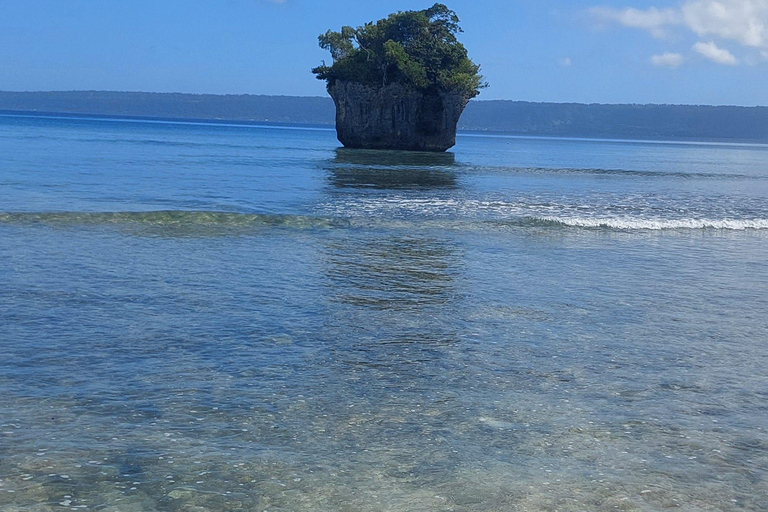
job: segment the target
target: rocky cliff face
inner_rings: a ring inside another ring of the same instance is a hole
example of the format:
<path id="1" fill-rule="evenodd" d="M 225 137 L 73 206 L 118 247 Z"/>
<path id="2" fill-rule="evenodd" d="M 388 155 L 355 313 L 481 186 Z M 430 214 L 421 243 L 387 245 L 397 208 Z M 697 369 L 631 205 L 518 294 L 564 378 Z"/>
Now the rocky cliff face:
<path id="1" fill-rule="evenodd" d="M 465 95 L 437 91 L 425 93 L 394 84 L 381 88 L 374 88 L 353 82 L 336 81 L 328 86 L 328 91 L 336 104 L 336 128 L 339 141 L 346 147 L 356 148 L 434 151 L 444 151 L 455 145 L 456 129 L 459 118 L 469 100 Z"/>

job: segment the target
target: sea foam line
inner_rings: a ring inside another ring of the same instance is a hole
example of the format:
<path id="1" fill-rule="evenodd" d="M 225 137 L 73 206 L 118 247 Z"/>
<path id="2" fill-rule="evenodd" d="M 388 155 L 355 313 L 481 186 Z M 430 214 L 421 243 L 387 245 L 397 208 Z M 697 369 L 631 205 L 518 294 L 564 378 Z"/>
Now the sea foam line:
<path id="1" fill-rule="evenodd" d="M 698 229 L 739 230 L 757 230 L 768 229 L 768 219 L 659 219 L 621 218 L 595 218 L 573 217 L 543 216 L 545 217 L 532 217 L 532 219 L 572 227 L 595 228 L 606 228 L 622 230 L 665 230 Z"/>

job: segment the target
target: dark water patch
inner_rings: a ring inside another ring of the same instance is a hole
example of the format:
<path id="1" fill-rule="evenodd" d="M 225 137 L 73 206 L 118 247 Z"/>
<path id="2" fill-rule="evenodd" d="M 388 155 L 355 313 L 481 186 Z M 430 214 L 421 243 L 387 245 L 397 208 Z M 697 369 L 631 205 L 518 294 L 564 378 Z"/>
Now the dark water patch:
<path id="1" fill-rule="evenodd" d="M 457 177 L 455 165 L 455 156 L 451 153 L 437 153 L 397 151 L 365 150 L 341 148 L 336 150 L 333 158 L 322 166 L 327 173 L 330 184 L 337 188 L 365 188 L 385 190 L 390 189 L 452 189 L 457 187 Z"/>
<path id="2" fill-rule="evenodd" d="M 387 190 L 406 189 L 434 189 L 438 188 L 451 189 L 457 186 L 455 173 L 451 172 L 428 169 L 373 169 L 365 167 L 343 167 L 328 169 L 328 179 L 333 186 L 339 188 L 366 188 Z"/>
<path id="3" fill-rule="evenodd" d="M 441 153 L 409 151 L 368 150 L 360 149 L 340 148 L 335 150 L 335 156 L 333 163 L 375 168 L 380 167 L 411 167 L 415 168 L 450 167 L 456 163 L 455 154 L 450 152 Z"/>

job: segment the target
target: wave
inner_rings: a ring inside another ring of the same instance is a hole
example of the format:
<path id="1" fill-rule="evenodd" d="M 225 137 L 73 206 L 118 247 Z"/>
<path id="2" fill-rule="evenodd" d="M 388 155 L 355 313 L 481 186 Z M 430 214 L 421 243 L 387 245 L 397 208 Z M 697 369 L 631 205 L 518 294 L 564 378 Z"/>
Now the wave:
<path id="1" fill-rule="evenodd" d="M 702 230 L 706 229 L 719 230 L 759 230 L 768 229 L 768 219 L 699 219 L 693 218 L 671 219 L 661 219 L 629 217 L 601 218 L 544 216 L 540 217 L 528 217 L 532 224 L 548 225 L 558 225 L 567 227 L 590 228 L 603 228 L 626 231 L 639 230 Z"/>
<path id="2" fill-rule="evenodd" d="M 316 228 L 330 227 L 336 222 L 332 219 L 320 217 L 297 215 L 236 213 L 232 212 L 206 211 L 162 210 L 163 211 L 111 212 L 16 212 L 0 213 L 0 223 L 11 224 L 36 224 L 66 226 L 87 225 L 111 225 L 132 224 L 162 227 L 229 227 L 234 228 L 267 227 Z"/>
<path id="3" fill-rule="evenodd" d="M 603 229 L 621 231 L 701 230 L 768 230 L 768 218 L 735 219 L 691 218 L 668 219 L 627 216 L 601 217 L 585 215 L 517 215 L 504 218 L 488 219 L 473 219 L 465 217 L 429 219 L 387 218 L 378 216 L 329 217 L 305 215 L 241 213 L 230 212 L 169 210 L 165 211 L 120 212 L 0 212 L 0 224 L 42 225 L 56 227 L 99 226 L 131 226 L 172 233 L 239 233 L 261 228 L 313 229 L 348 228 L 431 229 L 466 230 L 521 227 Z"/>

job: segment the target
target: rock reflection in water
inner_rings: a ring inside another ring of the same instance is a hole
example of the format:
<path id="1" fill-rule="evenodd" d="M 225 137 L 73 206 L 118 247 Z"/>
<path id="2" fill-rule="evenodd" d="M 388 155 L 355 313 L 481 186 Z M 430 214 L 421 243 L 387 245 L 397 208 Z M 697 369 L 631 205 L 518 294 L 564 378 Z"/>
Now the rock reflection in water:
<path id="1" fill-rule="evenodd" d="M 337 239 L 328 241 L 328 276 L 337 291 L 333 300 L 385 310 L 408 310 L 420 305 L 448 305 L 454 296 L 454 278 L 457 272 L 457 256 L 454 249 L 447 243 L 433 238 L 409 236 L 386 236 L 352 240 Z"/>
<path id="2" fill-rule="evenodd" d="M 335 158 L 329 162 L 326 169 L 329 175 L 329 180 L 334 187 L 343 188 L 365 188 L 380 189 L 443 188 L 448 189 L 456 187 L 455 158 L 454 153 L 435 153 L 400 151 L 365 150 L 340 148 L 336 150 Z"/>
<path id="3" fill-rule="evenodd" d="M 457 357 L 457 347 L 462 337 L 459 326 L 451 319 L 462 306 L 459 289 L 464 271 L 464 254 L 452 239 L 428 232 L 382 233 L 367 231 L 363 233 L 352 232 L 328 239 L 322 252 L 327 280 L 327 299 L 334 303 L 333 314 L 323 321 L 322 336 L 328 346 L 324 393 L 337 399 L 324 407 L 322 430 L 330 436 L 321 443 L 332 443 L 344 460 L 353 461 L 348 470 L 355 477 L 349 480 L 365 498 L 355 505 L 361 509 L 382 509 L 376 497 L 385 494 L 390 505 L 401 499 L 408 503 L 393 504 L 391 510 L 431 510 L 444 504 L 444 498 L 434 496 L 450 485 L 463 464 L 457 452 L 450 448 L 453 429 L 466 422 L 459 392 L 465 385 L 466 376 Z M 346 469 L 346 462 L 336 462 Z"/>

